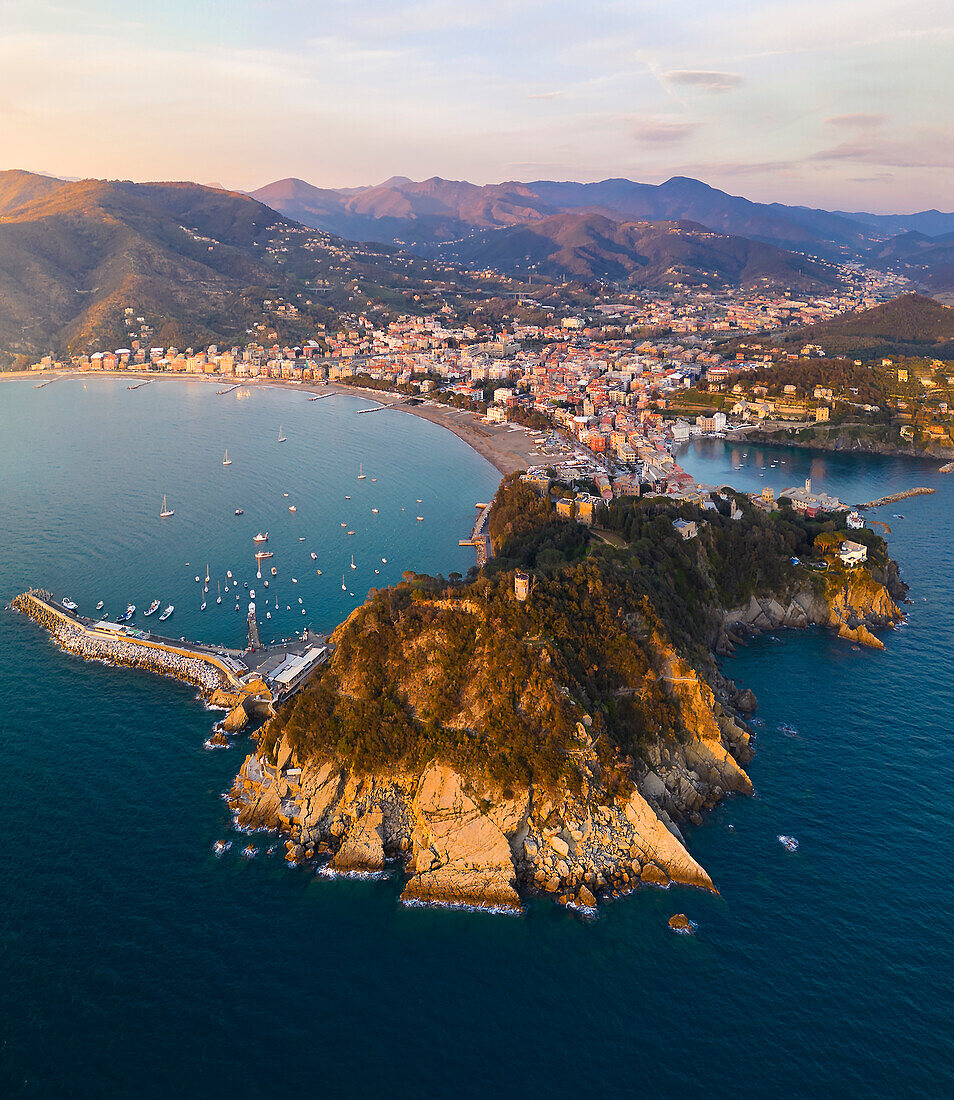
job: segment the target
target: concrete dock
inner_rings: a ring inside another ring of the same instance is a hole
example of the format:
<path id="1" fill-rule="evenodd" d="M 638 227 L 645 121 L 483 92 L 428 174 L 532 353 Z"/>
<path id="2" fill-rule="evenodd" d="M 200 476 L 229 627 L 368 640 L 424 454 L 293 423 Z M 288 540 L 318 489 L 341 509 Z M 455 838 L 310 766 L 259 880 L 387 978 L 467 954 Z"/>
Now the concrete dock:
<path id="1" fill-rule="evenodd" d="M 265 714 L 295 694 L 332 653 L 325 636 L 306 631 L 302 637 L 286 643 L 242 651 L 163 637 L 127 624 L 89 619 L 69 611 L 47 591 L 34 589 L 15 597 L 11 606 L 43 626 L 60 647 L 87 660 L 102 661 L 116 666 L 133 667 L 174 678 L 197 687 L 207 701 L 220 693 L 237 707 L 243 704 L 246 715 L 254 708 Z"/>

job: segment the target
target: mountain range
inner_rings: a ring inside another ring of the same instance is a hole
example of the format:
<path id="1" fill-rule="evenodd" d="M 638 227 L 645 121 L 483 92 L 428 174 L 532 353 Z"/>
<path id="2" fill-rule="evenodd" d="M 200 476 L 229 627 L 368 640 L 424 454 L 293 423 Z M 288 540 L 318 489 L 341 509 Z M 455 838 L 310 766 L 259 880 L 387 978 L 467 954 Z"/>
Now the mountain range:
<path id="1" fill-rule="evenodd" d="M 184 346 L 212 342 L 244 342 L 251 327 L 263 320 L 263 300 L 285 296 L 299 312 L 271 321 L 282 340 L 314 334 L 314 324 L 328 320 L 331 308 L 367 308 L 379 303 L 404 308 L 438 294 L 442 287 L 486 297 L 494 287 L 464 274 L 448 278 L 443 266 L 387 248 L 362 248 L 299 225 L 247 195 L 189 183 L 138 183 L 96 180 L 64 181 L 24 172 L 0 172 L 0 361 L 8 365 L 20 356 L 128 345 L 135 316 L 146 316 L 159 344 Z"/>
<path id="2" fill-rule="evenodd" d="M 340 190 L 315 187 L 299 179 L 283 179 L 253 191 L 253 197 L 302 223 L 350 238 L 402 244 L 423 254 L 469 259 L 470 239 L 484 234 L 473 246 L 480 263 L 493 254 L 493 241 L 487 231 L 531 227 L 568 213 L 597 215 L 621 224 L 693 222 L 711 231 L 830 261 L 861 260 L 905 273 L 933 291 L 954 289 L 954 274 L 948 270 L 945 236 L 954 233 L 954 214 L 934 210 L 911 214 L 888 215 L 836 212 L 777 203 L 759 203 L 721 191 L 693 178 L 674 177 L 657 186 L 616 178 L 594 183 L 543 181 L 478 185 L 436 177 L 420 182 L 396 176 L 378 185 Z M 565 253 L 558 258 L 566 270 L 597 277 L 613 277 L 614 264 L 588 263 L 585 245 L 574 260 Z M 914 233 L 934 243 L 918 251 L 918 261 L 896 252 L 892 239 Z M 504 255 L 513 252 L 514 239 L 531 244 L 531 256 L 539 251 L 537 243 L 524 236 L 510 237 L 499 237 Z M 562 224 L 556 236 L 566 237 L 568 223 Z"/>

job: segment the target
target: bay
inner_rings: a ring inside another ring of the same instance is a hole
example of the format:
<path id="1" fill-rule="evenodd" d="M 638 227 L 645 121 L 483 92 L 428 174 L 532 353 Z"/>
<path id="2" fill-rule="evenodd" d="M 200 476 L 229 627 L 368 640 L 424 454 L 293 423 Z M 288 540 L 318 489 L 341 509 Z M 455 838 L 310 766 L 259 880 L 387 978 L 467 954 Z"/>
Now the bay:
<path id="1" fill-rule="evenodd" d="M 782 489 L 812 475 L 817 487 L 855 502 L 923 483 L 939 491 L 880 512 L 911 592 L 909 623 L 886 636 L 885 652 L 860 651 L 821 632 L 785 633 L 741 649 L 724 670 L 759 696 L 754 799 L 733 799 L 688 833 L 689 846 L 721 888 L 718 898 L 685 889 L 645 890 L 606 907 L 589 923 L 538 902 L 521 918 L 402 908 L 399 882 L 324 881 L 272 858 L 213 857 L 210 845 L 229 828 L 221 797 L 248 746 L 217 754 L 202 751 L 211 719 L 189 688 L 140 673 L 85 664 L 55 650 L 33 623 L 0 613 L 5 799 L 0 832 L 0 1082 L 6 1095 L 281 1095 L 572 1095 L 584 1089 L 629 1095 L 944 1095 L 954 1088 L 951 1040 L 954 891 L 950 881 L 952 756 L 952 485 L 930 462 L 761 448 L 763 460 L 739 470 L 732 444 L 695 443 L 681 461 L 703 481 Z M 498 480 L 495 471 L 454 436 L 407 413 L 354 414 L 366 404 L 350 397 L 309 403 L 296 391 L 256 388 L 245 401 L 202 383 L 157 382 L 138 390 L 102 379 L 0 386 L 0 600 L 34 583 L 74 597 L 85 611 L 102 598 L 110 612 L 158 598 L 176 603 L 175 634 L 241 645 L 245 618 L 224 600 L 200 613 L 197 575 L 254 581 L 251 535 L 267 528 L 278 574 L 274 637 L 308 625 L 329 630 L 375 585 L 398 579 L 404 569 L 466 572 L 474 553 L 456 545 Z M 672 936 L 665 920 L 681 909 L 700 924 L 695 938 Z M 797 835 L 799 852 L 783 851 L 777 833 Z M 177 515 L 157 519 L 164 492 Z"/>

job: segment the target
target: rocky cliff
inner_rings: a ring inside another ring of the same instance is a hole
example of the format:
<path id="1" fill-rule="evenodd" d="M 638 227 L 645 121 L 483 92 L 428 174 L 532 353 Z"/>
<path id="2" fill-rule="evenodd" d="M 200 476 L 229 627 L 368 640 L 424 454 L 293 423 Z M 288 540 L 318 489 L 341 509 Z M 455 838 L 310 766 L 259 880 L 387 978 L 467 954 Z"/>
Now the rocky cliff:
<path id="1" fill-rule="evenodd" d="M 714 692 L 656 631 L 647 640 L 654 657 L 640 690 L 661 693 L 676 717 L 675 726 L 685 735 L 656 738 L 644 758 L 625 771 L 630 782 L 619 783 L 620 773 L 602 763 L 594 745 L 592 716 L 583 714 L 574 731 L 572 782 L 532 783 L 506 788 L 477 772 L 464 773 L 434 757 L 419 767 L 386 767 L 358 776 L 347 761 L 324 755 L 299 756 L 284 733 L 271 745 L 266 729 L 256 752 L 246 758 L 228 798 L 238 827 L 276 829 L 286 836 L 288 862 L 318 861 L 326 873 L 379 873 L 390 861 L 408 875 L 402 896 L 406 902 L 463 905 L 517 911 L 528 894 L 545 894 L 566 905 L 592 909 L 600 898 L 631 890 L 642 884 L 665 885 L 674 882 L 715 890 L 711 878 L 688 852 L 677 823 L 690 818 L 695 822 L 730 792 L 749 794 L 753 788 L 743 766 L 752 756 L 749 731 L 716 699 Z"/>
<path id="2" fill-rule="evenodd" d="M 404 874 L 404 901 L 516 910 L 535 893 L 581 909 L 642 885 L 686 884 L 714 891 L 712 879 L 688 851 L 680 826 L 695 823 L 728 795 L 753 793 L 746 767 L 753 755 L 750 732 L 741 718 L 756 702 L 721 676 L 711 650 L 728 651 L 744 632 L 821 624 L 863 644 L 879 644 L 872 630 L 899 621 L 903 589 L 881 539 L 862 531 L 869 557 L 865 567 L 845 568 L 838 554 L 844 536 L 835 518 L 809 519 L 789 511 L 767 515 L 747 502 L 713 494 L 714 512 L 658 500 L 622 502 L 604 518 L 614 543 L 594 540 L 586 528 L 556 519 L 548 499 L 511 478 L 499 490 L 489 524 L 497 556 L 468 582 L 406 574 L 402 584 L 371 595 L 332 636 L 334 655 L 317 679 L 263 727 L 228 796 L 237 827 L 278 830 L 285 836 L 288 862 L 313 861 L 324 874 L 378 874 L 389 864 Z M 532 571 L 533 583 L 520 599 L 513 583 L 516 568 Z M 686 541 L 672 523 L 677 518 L 695 519 L 699 534 Z"/>
<path id="3" fill-rule="evenodd" d="M 903 621 L 903 614 L 895 601 L 903 599 L 908 589 L 899 579 L 896 563 L 890 560 L 884 570 L 865 568 L 843 569 L 829 554 L 829 571 L 816 576 L 814 585 L 806 584 L 783 594 L 760 598 L 752 596 L 746 605 L 728 610 L 724 617 L 724 630 L 717 648 L 723 653 L 731 652 L 733 644 L 739 642 L 739 631 L 769 632 L 784 628 L 803 628 L 814 625 L 834 630 L 842 638 L 874 648 L 884 649 L 884 642 L 872 632 L 876 629 L 894 626 Z"/>

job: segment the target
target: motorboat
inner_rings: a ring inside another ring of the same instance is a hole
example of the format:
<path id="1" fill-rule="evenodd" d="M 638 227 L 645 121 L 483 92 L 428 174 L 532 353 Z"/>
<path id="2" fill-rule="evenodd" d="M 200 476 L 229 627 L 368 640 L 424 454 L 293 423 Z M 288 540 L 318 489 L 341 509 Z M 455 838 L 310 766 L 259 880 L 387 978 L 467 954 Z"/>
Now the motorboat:
<path id="1" fill-rule="evenodd" d="M 253 537 L 253 543 L 259 544 L 267 542 L 268 538 L 268 533 L 266 532 L 264 533 L 260 532 Z"/>
<path id="2" fill-rule="evenodd" d="M 152 615 L 159 609 L 160 603 L 159 599 L 154 599 L 147 610 L 144 612 L 144 616 L 147 617 Z"/>
<path id="3" fill-rule="evenodd" d="M 271 575 L 273 576 L 277 576 L 277 568 L 273 566 L 271 569 Z"/>
<path id="4" fill-rule="evenodd" d="M 244 510 L 241 508 L 237 508 L 234 512 L 235 517 L 236 516 L 240 516 L 244 514 Z"/>
<path id="5" fill-rule="evenodd" d="M 371 513 L 377 515 L 379 511 L 375 506 L 371 511 L 373 512 Z"/>
<path id="6" fill-rule="evenodd" d="M 424 518 L 423 516 L 417 516 L 416 518 L 418 522 L 422 522 Z"/>
<path id="7" fill-rule="evenodd" d="M 170 604 L 165 608 L 159 616 L 159 621 L 165 621 L 173 614 L 174 610 L 174 605 Z"/>
<path id="8" fill-rule="evenodd" d="M 290 505 L 288 511 L 289 509 L 289 512 L 293 513 L 297 512 L 297 507 L 294 505 Z"/>
<path id="9" fill-rule="evenodd" d="M 100 600 L 96 605 L 96 606 L 95 610 L 100 611 L 104 606 L 104 601 Z"/>
<path id="10" fill-rule="evenodd" d="M 123 614 L 116 619 L 117 623 L 125 623 L 130 621 L 134 616 L 136 609 L 135 605 L 129 604 Z"/>
<path id="11" fill-rule="evenodd" d="M 61 602 L 63 607 L 70 612 L 74 612 L 78 610 L 78 606 L 73 600 L 68 598 L 64 598 Z"/>
<path id="12" fill-rule="evenodd" d="M 200 611 L 202 611 L 206 610 L 207 604 L 204 600 L 200 606 Z"/>
<path id="13" fill-rule="evenodd" d="M 317 560 L 317 555 L 313 550 L 310 555 L 313 561 Z"/>
<path id="14" fill-rule="evenodd" d="M 787 851 L 794 852 L 798 850 L 799 844 L 798 840 L 792 836 L 786 835 L 778 835 L 777 839 Z"/>

